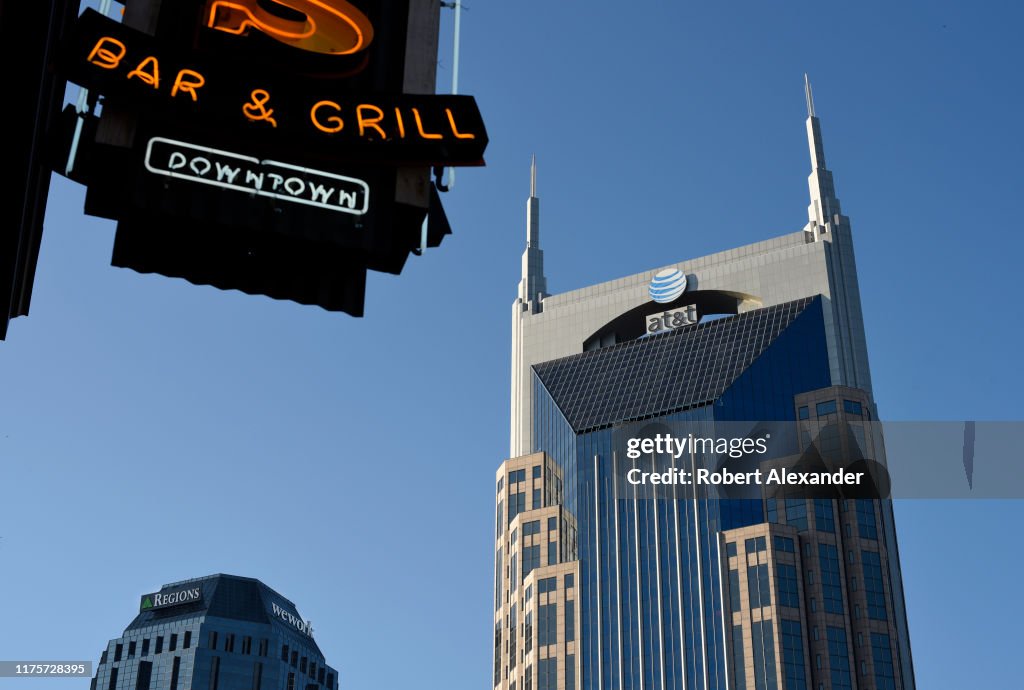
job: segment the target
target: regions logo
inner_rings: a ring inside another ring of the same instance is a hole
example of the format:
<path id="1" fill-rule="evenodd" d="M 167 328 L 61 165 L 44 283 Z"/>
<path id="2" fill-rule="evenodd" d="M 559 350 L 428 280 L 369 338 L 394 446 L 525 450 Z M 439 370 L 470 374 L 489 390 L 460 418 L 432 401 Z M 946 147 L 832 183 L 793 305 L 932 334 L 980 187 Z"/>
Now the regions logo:
<path id="1" fill-rule="evenodd" d="M 160 592 L 143 595 L 140 602 L 140 611 L 154 610 L 202 601 L 203 597 L 201 588 L 197 586 L 192 588 L 167 592 Z"/>
<path id="2" fill-rule="evenodd" d="M 677 268 L 671 268 L 658 272 L 653 278 L 649 287 L 649 295 L 655 302 L 664 304 L 674 301 L 687 289 L 687 276 Z"/>

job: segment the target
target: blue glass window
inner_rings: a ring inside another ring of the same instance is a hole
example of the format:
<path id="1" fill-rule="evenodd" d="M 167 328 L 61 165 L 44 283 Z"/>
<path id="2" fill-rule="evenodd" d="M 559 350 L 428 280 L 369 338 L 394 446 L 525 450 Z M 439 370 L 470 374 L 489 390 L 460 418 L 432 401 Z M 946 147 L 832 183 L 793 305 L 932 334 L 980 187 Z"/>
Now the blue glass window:
<path id="1" fill-rule="evenodd" d="M 799 608 L 799 594 L 796 568 L 792 565 L 779 563 L 777 567 L 779 582 L 779 605 L 788 607 Z"/>
<path id="2" fill-rule="evenodd" d="M 541 646 L 557 643 L 557 604 L 543 604 L 538 607 L 538 644 Z"/>
<path id="3" fill-rule="evenodd" d="M 808 526 L 807 515 L 807 505 L 805 499 L 785 499 L 786 513 L 786 522 L 801 531 L 807 530 Z"/>
<path id="4" fill-rule="evenodd" d="M 538 661 L 538 690 L 557 690 L 557 657 L 551 657 L 547 659 L 542 659 Z"/>
<path id="5" fill-rule="evenodd" d="M 863 415 L 863 410 L 862 406 L 860 402 L 848 400 L 844 400 L 844 412 L 855 415 Z"/>
<path id="6" fill-rule="evenodd" d="M 802 638 L 801 623 L 796 620 L 781 619 L 780 624 L 783 658 L 784 690 L 807 690 L 806 673 Z"/>
<path id="7" fill-rule="evenodd" d="M 525 497 L 525 493 L 523 492 L 514 493 L 510 492 L 508 496 L 508 521 L 510 522 L 521 512 L 526 511 Z"/>
<path id="8" fill-rule="evenodd" d="M 856 499 L 856 510 L 859 536 L 862 538 L 877 540 L 878 536 L 873 501 L 869 499 Z"/>
<path id="9" fill-rule="evenodd" d="M 833 510 L 833 501 L 829 499 L 814 499 L 815 515 L 815 526 L 817 530 L 831 533 L 835 533 L 835 526 Z"/>
<path id="10" fill-rule="evenodd" d="M 737 690 L 747 690 L 745 674 L 744 645 L 743 647 L 742 625 L 733 625 L 732 630 L 733 662 L 734 678 L 734 683 Z"/>
<path id="11" fill-rule="evenodd" d="M 845 629 L 831 626 L 827 628 L 827 640 L 831 672 L 832 690 L 850 690 L 852 686 L 847 641 Z"/>
<path id="12" fill-rule="evenodd" d="M 762 536 L 754 538 L 748 539 L 745 542 L 745 549 L 747 554 L 764 551 L 767 549 L 766 543 L 766 537 Z"/>
<path id="13" fill-rule="evenodd" d="M 771 605 L 771 597 L 768 568 L 766 564 L 748 566 L 747 570 L 748 586 L 748 594 L 750 602 L 750 606 L 753 608 Z"/>
<path id="14" fill-rule="evenodd" d="M 496 611 L 502 607 L 502 575 L 506 573 L 502 573 L 502 553 L 505 549 L 499 549 L 495 556 L 495 609 Z M 174 645 L 174 640 L 172 636 L 170 644 Z M 173 645 L 170 649 L 174 651 Z"/>
<path id="15" fill-rule="evenodd" d="M 494 652 L 493 657 L 494 663 L 493 665 L 494 685 L 497 685 L 501 679 L 501 652 L 502 632 L 500 623 L 496 623 L 494 633 Z"/>
<path id="16" fill-rule="evenodd" d="M 734 542 L 728 542 L 726 545 L 726 551 L 727 557 L 733 557 L 737 556 L 737 544 Z"/>
<path id="17" fill-rule="evenodd" d="M 807 405 L 798 407 L 798 419 L 805 420 L 809 419 L 809 409 Z"/>
<path id="18" fill-rule="evenodd" d="M 731 604 L 731 611 L 738 612 L 742 609 L 741 603 L 739 579 L 739 572 L 735 569 L 731 569 L 729 572 L 729 583 L 730 593 L 729 597 Z"/>
<path id="19" fill-rule="evenodd" d="M 565 620 L 564 624 L 565 632 L 565 641 L 575 641 L 575 611 L 574 600 L 567 600 L 565 603 Z"/>
<path id="20" fill-rule="evenodd" d="M 834 545 L 821 543 L 819 547 L 819 562 L 821 570 L 821 581 L 825 611 L 829 613 L 843 614 L 844 610 L 843 604 L 840 571 L 837 547 Z"/>
<path id="21" fill-rule="evenodd" d="M 868 608 L 868 618 L 876 620 L 886 620 L 887 616 L 880 556 L 878 552 L 863 550 L 862 554 L 864 587 Z"/>
<path id="22" fill-rule="evenodd" d="M 522 578 L 525 578 L 534 569 L 540 566 L 540 545 L 536 545 L 523 548 Z"/>
<path id="23" fill-rule="evenodd" d="M 509 660 L 510 668 L 515 668 L 517 664 L 517 621 L 517 606 L 513 604 L 510 611 L 509 624 L 509 643 L 510 647 L 509 652 Z"/>
<path id="24" fill-rule="evenodd" d="M 757 622 L 752 622 L 752 637 L 755 690 L 777 690 L 773 629 L 771 621 Z"/>
<path id="25" fill-rule="evenodd" d="M 795 553 L 795 541 L 791 538 L 777 535 L 774 539 L 775 550 L 780 552 Z"/>
<path id="26" fill-rule="evenodd" d="M 874 665 L 875 683 L 878 690 L 895 690 L 896 686 L 892 655 L 889 636 L 881 633 L 871 633 L 871 640 L 872 656 Z"/>
<path id="27" fill-rule="evenodd" d="M 837 405 L 835 400 L 828 401 L 817 403 L 816 408 L 816 413 L 818 417 L 824 416 L 829 414 L 833 414 L 837 412 Z"/>

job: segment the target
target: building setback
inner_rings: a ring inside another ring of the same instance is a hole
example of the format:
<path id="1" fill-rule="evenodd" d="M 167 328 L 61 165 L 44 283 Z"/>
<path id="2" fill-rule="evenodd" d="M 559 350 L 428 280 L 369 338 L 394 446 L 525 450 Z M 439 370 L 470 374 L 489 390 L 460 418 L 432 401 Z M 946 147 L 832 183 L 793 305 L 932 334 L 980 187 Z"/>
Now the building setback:
<path id="1" fill-rule="evenodd" d="M 797 425 L 800 450 L 828 459 L 846 457 L 884 458 L 884 450 L 868 429 L 878 412 L 873 398 L 849 218 L 843 215 L 824 156 L 820 126 L 808 82 L 806 123 L 812 168 L 807 224 L 795 233 L 558 295 L 548 294 L 539 239 L 539 206 L 533 169 L 522 277 L 512 317 L 511 455 L 496 476 L 494 687 L 501 690 L 841 690 L 911 690 L 915 687 L 891 501 L 886 500 L 783 497 L 742 500 L 708 499 L 704 489 L 678 486 L 646 499 L 624 491 L 616 477 L 648 460 L 631 460 L 621 453 L 617 434 L 644 425 L 694 424 L 709 431 L 726 422 L 779 421 Z"/>
<path id="2" fill-rule="evenodd" d="M 90 688 L 101 690 L 338 690 L 338 674 L 327 662 L 313 638 L 312 624 L 302 619 L 293 603 L 256 579 L 220 574 L 164 585 L 159 592 L 141 596 L 139 613 L 119 638 L 110 641 L 103 652 Z"/>

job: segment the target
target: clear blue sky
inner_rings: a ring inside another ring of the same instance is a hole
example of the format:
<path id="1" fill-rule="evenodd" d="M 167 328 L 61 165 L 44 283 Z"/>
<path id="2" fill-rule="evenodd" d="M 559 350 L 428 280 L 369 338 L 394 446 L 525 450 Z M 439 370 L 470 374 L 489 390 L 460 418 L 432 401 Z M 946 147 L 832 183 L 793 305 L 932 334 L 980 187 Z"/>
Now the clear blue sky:
<path id="1" fill-rule="evenodd" d="M 1011 2 L 705 3 L 497 2 L 471 1 L 465 16 L 461 91 L 476 95 L 492 136 L 485 169 L 462 170 L 445 204 L 456 233 L 424 258 L 411 258 L 402 276 L 370 275 L 364 319 L 109 267 L 114 224 L 82 215 L 83 189 L 54 180 L 30 317 L 14 321 L 0 356 L 0 658 L 93 659 L 133 618 L 139 595 L 171 581 L 219 571 L 257 577 L 294 600 L 348 689 L 426 686 L 466 689 L 487 686 L 491 661 L 493 475 L 507 453 L 510 311 L 520 267 L 530 154 L 537 153 L 549 288 L 558 292 L 797 230 L 806 222 L 808 160 L 802 75 L 809 71 L 839 196 L 852 219 L 876 396 L 886 419 L 1022 419 L 1019 302 L 1022 178 L 1021 9 Z M 1024 521 L 1024 501 L 912 501 L 896 505 L 917 678 L 921 688 L 1014 687 L 1023 604 L 1015 593 L 1024 558 L 1004 542 L 1005 526 Z M 452 61 L 445 49 L 438 81 L 447 85 Z M 48 681 L 47 688 L 81 687 L 80 681 Z"/>

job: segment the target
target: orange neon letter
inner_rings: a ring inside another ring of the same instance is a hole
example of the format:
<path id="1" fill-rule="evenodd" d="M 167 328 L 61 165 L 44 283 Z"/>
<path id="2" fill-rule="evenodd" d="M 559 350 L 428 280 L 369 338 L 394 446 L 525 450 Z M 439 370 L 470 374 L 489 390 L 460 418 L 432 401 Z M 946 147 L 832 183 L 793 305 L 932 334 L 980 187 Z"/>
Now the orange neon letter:
<path id="1" fill-rule="evenodd" d="M 268 0 L 208 0 L 204 11 L 208 28 L 244 36 L 251 28 L 261 32 L 283 43 L 308 51 L 333 55 L 347 55 L 363 51 L 373 39 L 373 27 L 368 18 L 358 9 L 344 0 L 269 0 L 269 6 L 277 8 L 268 10 Z"/>
<path id="2" fill-rule="evenodd" d="M 125 55 L 127 50 L 125 45 L 120 41 L 111 37 L 101 37 L 87 57 L 87 61 L 105 69 L 113 69 L 117 67 Z M 107 47 L 108 44 L 118 47 L 118 52 L 116 53 Z"/>
<path id="3" fill-rule="evenodd" d="M 444 137 L 440 134 L 434 133 L 428 133 L 424 131 L 420 113 L 417 108 L 412 108 L 412 110 L 419 134 L 423 139 L 441 139 Z"/>
<path id="4" fill-rule="evenodd" d="M 316 103 L 312 108 L 310 112 L 311 121 L 316 128 L 326 133 L 335 133 L 340 131 L 344 128 L 344 123 L 341 117 L 334 115 L 327 117 L 322 121 L 318 119 L 318 111 L 323 107 L 329 107 L 340 113 L 341 108 L 337 103 L 327 100 L 323 100 Z"/>
<path id="5" fill-rule="evenodd" d="M 128 73 L 127 79 L 138 78 L 155 89 L 159 89 L 159 66 L 158 61 L 154 56 L 149 56 L 144 59 L 135 69 Z M 146 71 L 148 67 L 152 71 Z"/>
<path id="6" fill-rule="evenodd" d="M 451 128 L 452 132 L 457 139 L 475 139 L 475 135 L 471 133 L 460 133 L 457 128 L 451 108 L 445 108 L 446 112 Z"/>
<path id="7" fill-rule="evenodd" d="M 379 124 L 383 120 L 384 114 L 382 110 L 377 106 L 365 104 L 361 104 L 357 106 L 357 117 L 359 128 L 359 136 L 363 136 L 367 128 L 371 128 L 376 130 L 380 134 L 382 138 L 387 139 L 387 134 Z M 363 114 L 364 109 L 375 111 L 376 118 L 365 118 Z"/>
<path id="8" fill-rule="evenodd" d="M 394 109 L 398 127 L 399 137 L 403 139 L 405 138 L 405 127 L 400 108 L 396 106 Z"/>
<path id="9" fill-rule="evenodd" d="M 198 101 L 197 89 L 201 88 L 205 83 L 205 78 L 199 73 L 195 71 L 187 69 L 182 69 L 178 73 L 171 91 L 171 97 L 177 96 L 179 92 L 187 93 L 194 101 Z"/>

